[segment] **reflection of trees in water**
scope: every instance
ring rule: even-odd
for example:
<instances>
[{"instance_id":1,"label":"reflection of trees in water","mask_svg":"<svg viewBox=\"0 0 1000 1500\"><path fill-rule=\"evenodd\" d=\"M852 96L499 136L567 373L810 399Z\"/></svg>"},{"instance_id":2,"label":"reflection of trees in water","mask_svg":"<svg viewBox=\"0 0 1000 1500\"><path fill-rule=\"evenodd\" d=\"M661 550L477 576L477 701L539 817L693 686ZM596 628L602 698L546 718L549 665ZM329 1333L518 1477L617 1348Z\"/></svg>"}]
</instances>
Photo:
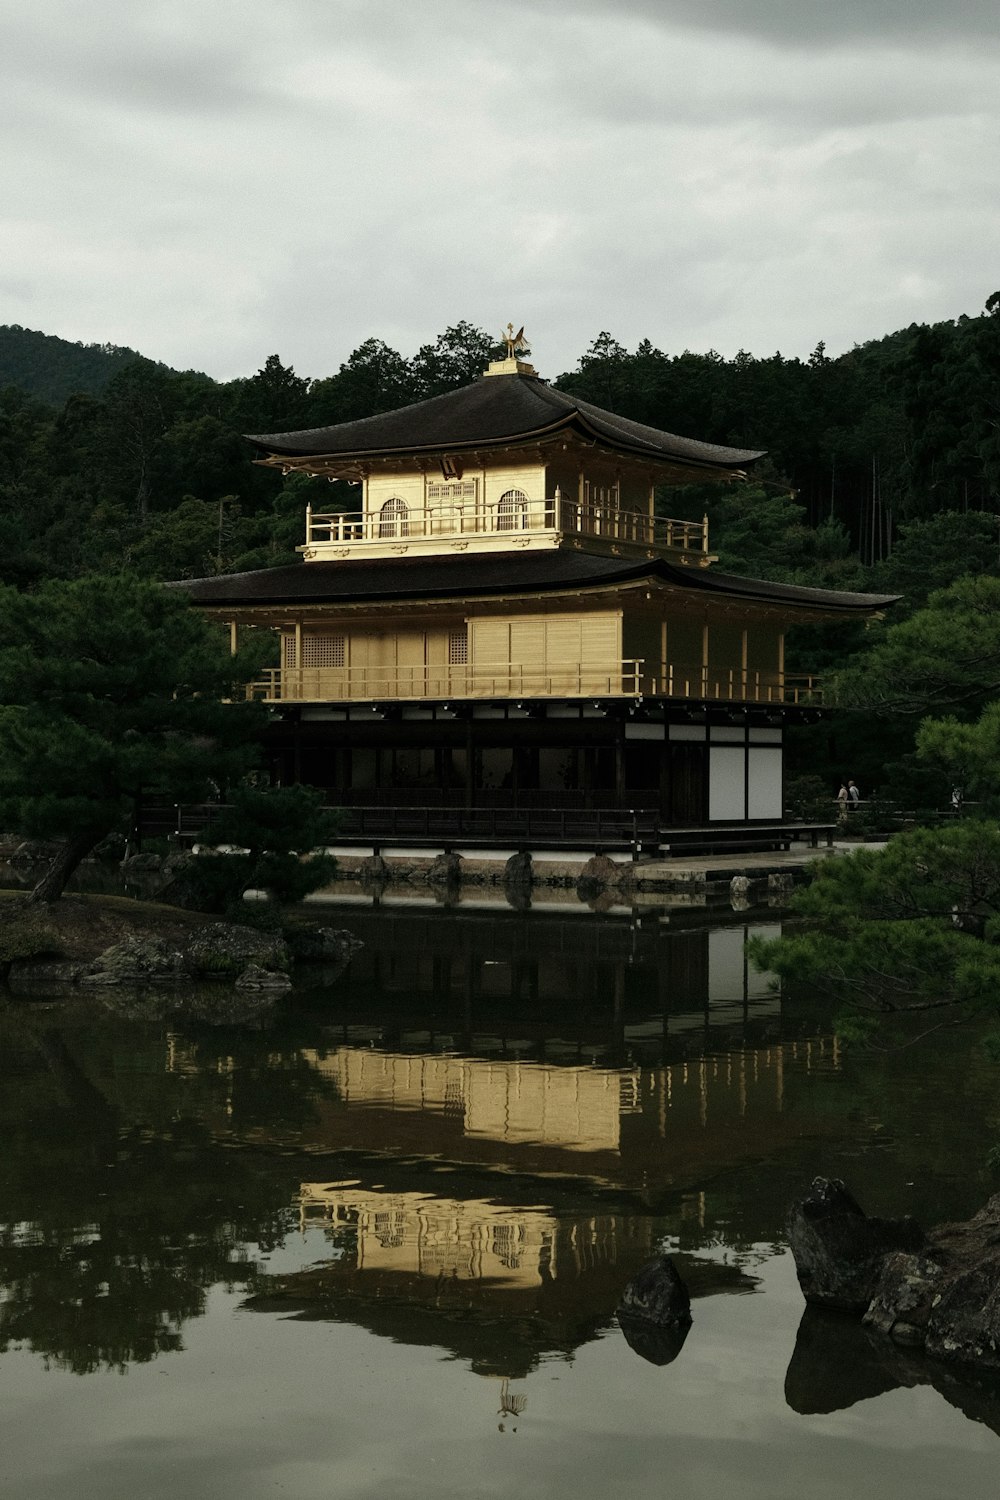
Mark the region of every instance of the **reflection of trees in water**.
<instances>
[{"instance_id":1,"label":"reflection of trees in water","mask_svg":"<svg viewBox=\"0 0 1000 1500\"><path fill-rule=\"evenodd\" d=\"M249 1284L258 1264L245 1247L252 1242L265 1251L280 1242L296 1221L291 1204L294 1172L261 1173L258 1163L215 1146L198 1126L182 1122L170 1135L152 1140L132 1129L99 1143L85 1132L77 1135L78 1150L63 1153L62 1180L50 1191L45 1179L52 1170L50 1154L20 1151L16 1173L5 1172L4 1223L0 1228L0 1279L5 1289L0 1308L0 1351L22 1344L64 1367L81 1374L104 1367L119 1369L180 1347L183 1322L203 1314L207 1289L220 1284L230 1290Z\"/></svg>"},{"instance_id":2,"label":"reflection of trees in water","mask_svg":"<svg viewBox=\"0 0 1000 1500\"><path fill-rule=\"evenodd\" d=\"M115 1031L110 1053L105 1052L99 1023L88 1041L8 1012L0 1018L7 1057L13 1061L0 1096L0 1113L5 1143L0 1165L0 1351L22 1344L76 1373L125 1366L180 1347L183 1322L204 1312L206 1292L211 1286L246 1287L258 1265L245 1246L275 1247L296 1222L293 1200L300 1173L286 1159L268 1163L218 1144L195 1114L223 1110L258 1126L287 1118L290 1094L302 1097L302 1070L254 1069L268 1083L251 1101L248 1081L217 1067L171 1079L163 1070L164 1038L157 1038L155 1067L142 1068L143 1033Z\"/></svg>"}]
</instances>

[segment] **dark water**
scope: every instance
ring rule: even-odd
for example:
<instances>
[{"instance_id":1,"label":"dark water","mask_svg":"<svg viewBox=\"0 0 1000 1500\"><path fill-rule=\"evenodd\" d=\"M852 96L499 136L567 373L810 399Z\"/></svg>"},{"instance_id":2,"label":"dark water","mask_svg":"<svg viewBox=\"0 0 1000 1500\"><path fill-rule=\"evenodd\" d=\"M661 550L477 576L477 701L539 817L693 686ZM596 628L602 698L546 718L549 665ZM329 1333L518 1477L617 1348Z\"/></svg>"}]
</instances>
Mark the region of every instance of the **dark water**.
<instances>
[{"instance_id":1,"label":"dark water","mask_svg":"<svg viewBox=\"0 0 1000 1500\"><path fill-rule=\"evenodd\" d=\"M93 998L0 1008L3 1149L0 1155L0 1491L18 1497L294 1496L603 1496L624 1488L686 1500L735 1495L771 1500L878 1494L883 1500L994 1496L1000 1451L1000 1399L988 1388L877 1344L841 1321L806 1316L781 1233L786 1207L817 1172L842 1176L872 1212L913 1212L927 1222L971 1212L995 1186L984 1160L1000 1134L997 1071L962 1034L888 1056L841 1052L821 1001L775 993L744 965L745 923L692 926L684 912L605 917L553 906L524 915L466 908L455 914L415 905L327 911L367 943L344 978L296 993L258 1030L197 1027L130 1002L115 1012ZM657 1247L675 1252L695 1298L692 1330L681 1351L630 1348L613 1315L623 1284Z\"/></svg>"}]
</instances>

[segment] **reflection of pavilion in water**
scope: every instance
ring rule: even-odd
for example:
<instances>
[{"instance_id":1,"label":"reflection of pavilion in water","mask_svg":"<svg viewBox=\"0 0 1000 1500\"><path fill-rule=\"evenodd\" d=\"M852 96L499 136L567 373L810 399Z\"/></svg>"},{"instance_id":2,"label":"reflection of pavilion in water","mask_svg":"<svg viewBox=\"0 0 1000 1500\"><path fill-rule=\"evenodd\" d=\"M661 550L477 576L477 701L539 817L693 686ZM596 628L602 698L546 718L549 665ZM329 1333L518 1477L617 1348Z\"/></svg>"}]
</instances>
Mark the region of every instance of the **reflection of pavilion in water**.
<instances>
[{"instance_id":1,"label":"reflection of pavilion in water","mask_svg":"<svg viewBox=\"0 0 1000 1500\"><path fill-rule=\"evenodd\" d=\"M321 1086L311 1094L311 1115L286 1139L267 1142L337 1159L328 1179L306 1170L298 1205L303 1231L322 1229L330 1247L326 1259L292 1275L270 1277L252 1305L302 1317L352 1321L393 1339L446 1347L482 1372L517 1378L546 1353L570 1351L608 1325L627 1281L665 1240L699 1248L715 1238L705 1218L704 1185L721 1171L798 1147L804 1130L815 1137L829 1126L804 1075L840 1068L836 1041L785 1025L780 997L745 962L745 925L678 932L644 916L641 924L585 918L436 919L424 912L390 920L380 911L369 926L350 920L366 943L344 979L322 994L322 1034L297 1054ZM748 1289L738 1258L693 1266L694 1291Z\"/></svg>"},{"instance_id":2,"label":"reflection of pavilion in water","mask_svg":"<svg viewBox=\"0 0 1000 1500\"><path fill-rule=\"evenodd\" d=\"M365 943L325 1006L335 1015L369 1015L376 996L382 1032L388 1019L403 1020L417 1011L448 1019L442 1029L460 1035L467 1050L469 1036L487 1031L503 1037L515 1022L522 1038L539 1027L547 1036L568 1024L576 1036L582 1029L623 1046L642 1047L651 1013L661 1017L659 1035L680 1037L688 1030L773 1020L781 1011L769 976L755 972L744 954L748 935L776 936L778 923L737 924L712 928L675 928L655 913L612 920L599 920L577 907L576 916L534 911L529 918L466 912L459 916L430 911L350 912L350 927Z\"/></svg>"},{"instance_id":3,"label":"reflection of pavilion in water","mask_svg":"<svg viewBox=\"0 0 1000 1500\"><path fill-rule=\"evenodd\" d=\"M369 934L368 946L351 967L352 985L325 992L322 1042L300 1049L297 1059L320 1084L308 1116L289 1136L311 1151L384 1153L419 1160L433 1158L474 1168L582 1178L641 1194L645 1202L700 1186L708 1174L795 1142L803 1132L802 1110L814 1114L813 1091L796 1087L799 1075L839 1067L838 1043L831 1036L786 1036L781 999L746 962L744 925L678 934L642 933L642 982L665 980L659 1010L635 1003L620 1006L612 1037L606 1016L587 1019L541 1000L519 1009L501 998L516 960L538 961L566 996L591 929L606 947L635 941L626 923L572 922L581 942L571 949L563 932L531 920L490 923L474 934L453 919L406 930L417 949ZM462 945L482 976L480 998L493 989L469 1031L457 1024L447 991L424 992L419 959L433 965ZM605 978L634 972L620 956ZM399 963L398 985L388 986L384 971ZM821 1135L826 1127L821 1110L807 1128ZM384 974L380 986L371 983L376 957ZM182 1046L171 1055L170 1067L183 1068Z\"/></svg>"},{"instance_id":4,"label":"reflection of pavilion in water","mask_svg":"<svg viewBox=\"0 0 1000 1500\"><path fill-rule=\"evenodd\" d=\"M645 1198L697 1186L707 1174L798 1139L803 1127L799 1108L787 1109L788 1088L797 1102L796 1079L818 1067L830 1072L840 1066L836 1038L818 1037L736 1050L661 1065L617 1068L423 1052L388 1052L346 1044L301 1056L334 1087L334 1098L318 1102L316 1124L304 1127L312 1147L363 1149L556 1175L582 1176L642 1193ZM810 1122L811 1130L823 1131L822 1118Z\"/></svg>"},{"instance_id":5,"label":"reflection of pavilion in water","mask_svg":"<svg viewBox=\"0 0 1000 1500\"><path fill-rule=\"evenodd\" d=\"M476 1282L509 1291L539 1287L561 1275L577 1278L597 1264L617 1261L619 1218L611 1214L563 1218L544 1206L509 1206L483 1199L461 1199L418 1192L374 1191L356 1182L303 1184L299 1200L302 1228L318 1222L326 1226L335 1240L354 1244L354 1269L383 1276ZM643 1250L650 1247L649 1220L643 1220L640 1236Z\"/></svg>"}]
</instances>

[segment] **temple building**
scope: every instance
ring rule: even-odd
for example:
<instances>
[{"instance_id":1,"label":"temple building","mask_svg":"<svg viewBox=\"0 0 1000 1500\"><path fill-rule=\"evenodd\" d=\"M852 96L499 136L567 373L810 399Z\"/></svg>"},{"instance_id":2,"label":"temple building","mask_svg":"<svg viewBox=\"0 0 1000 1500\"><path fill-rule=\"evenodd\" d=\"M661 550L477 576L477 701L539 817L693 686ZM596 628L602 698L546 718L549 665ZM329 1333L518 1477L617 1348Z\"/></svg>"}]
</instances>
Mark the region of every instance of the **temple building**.
<instances>
[{"instance_id":1,"label":"temple building","mask_svg":"<svg viewBox=\"0 0 1000 1500\"><path fill-rule=\"evenodd\" d=\"M512 339L507 356L466 387L384 414L321 429L251 436L262 465L356 484L360 500L355 512L307 510L302 564L199 580L187 585L195 603L230 626L234 641L249 626L275 633L275 664L251 690L275 709L266 744L276 780L324 787L339 805L385 807L649 809L667 826L756 822L782 818L784 725L820 704L818 685L785 670L785 632L796 623L867 617L891 601L882 597L783 585L723 574L713 566L707 523L659 516L655 496L663 486L739 482L760 454L675 436L620 417L552 387L516 354Z\"/></svg>"}]
</instances>

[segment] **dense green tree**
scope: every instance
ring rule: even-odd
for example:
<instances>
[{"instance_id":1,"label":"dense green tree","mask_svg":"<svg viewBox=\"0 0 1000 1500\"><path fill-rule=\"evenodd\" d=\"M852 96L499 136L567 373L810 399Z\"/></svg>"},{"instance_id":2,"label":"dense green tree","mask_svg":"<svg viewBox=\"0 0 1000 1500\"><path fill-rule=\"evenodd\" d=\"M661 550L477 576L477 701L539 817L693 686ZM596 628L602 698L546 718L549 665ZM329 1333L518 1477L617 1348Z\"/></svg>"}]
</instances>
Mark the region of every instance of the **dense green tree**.
<instances>
[{"instance_id":1,"label":"dense green tree","mask_svg":"<svg viewBox=\"0 0 1000 1500\"><path fill-rule=\"evenodd\" d=\"M805 510L785 486L751 482L706 492L705 501L709 518L712 549L718 555L720 568L746 576L846 587L850 585L837 578L845 561L851 574L857 576L857 561L850 557L850 540L844 528L837 521L826 521L816 528L809 526Z\"/></svg>"},{"instance_id":2,"label":"dense green tree","mask_svg":"<svg viewBox=\"0 0 1000 1500\"><path fill-rule=\"evenodd\" d=\"M891 555L871 570L867 585L874 591L902 596L892 612L893 623L925 606L931 593L948 587L963 578L985 573L1000 575L1000 538L996 515L981 511L942 511L933 515L901 524Z\"/></svg>"},{"instance_id":3,"label":"dense green tree","mask_svg":"<svg viewBox=\"0 0 1000 1500\"><path fill-rule=\"evenodd\" d=\"M984 1010L995 1015L1000 1007L1000 831L986 822L968 821L940 829L918 829L899 834L882 850L862 849L848 857L820 863L813 884L793 896L793 909L808 922L775 941L754 940L749 947L755 962L787 979L808 981L830 990L845 1003L839 1027L847 1036L870 1036L880 1018L908 1019L916 1013L934 1012L934 1024L950 1023Z\"/></svg>"},{"instance_id":4,"label":"dense green tree","mask_svg":"<svg viewBox=\"0 0 1000 1500\"><path fill-rule=\"evenodd\" d=\"M1000 578L982 575L965 579L931 595L926 606L898 624L890 625L839 679L840 702L880 713L921 717L950 708L967 718L978 713L1000 686Z\"/></svg>"},{"instance_id":5,"label":"dense green tree","mask_svg":"<svg viewBox=\"0 0 1000 1500\"><path fill-rule=\"evenodd\" d=\"M168 794L180 800L202 800L212 786L240 776L255 759L254 739L262 711L255 703L222 701L257 667L250 650L233 659L221 631L191 608L184 594L119 576L47 584L30 595L0 588L0 822L6 827L33 836L66 841L29 900L57 900L74 869L99 841L120 825L132 802L142 794Z\"/></svg>"},{"instance_id":6,"label":"dense green tree","mask_svg":"<svg viewBox=\"0 0 1000 1500\"><path fill-rule=\"evenodd\" d=\"M186 496L175 508L150 516L147 525L135 533L135 540L128 552L128 561L136 572L147 579L178 580L205 577L224 571L233 558L241 553L254 534L252 524L243 519L236 496L222 495L217 503Z\"/></svg>"},{"instance_id":7,"label":"dense green tree","mask_svg":"<svg viewBox=\"0 0 1000 1500\"><path fill-rule=\"evenodd\" d=\"M497 339L463 319L437 337L434 343L422 345L410 364L421 397L430 397L469 384L482 375L491 360L502 357L504 351Z\"/></svg>"},{"instance_id":8,"label":"dense green tree","mask_svg":"<svg viewBox=\"0 0 1000 1500\"><path fill-rule=\"evenodd\" d=\"M267 357L263 367L251 379L235 382L231 390L233 421L241 431L254 433L268 433L298 429L308 424L310 381L297 375L292 367L283 365L278 354Z\"/></svg>"},{"instance_id":9,"label":"dense green tree","mask_svg":"<svg viewBox=\"0 0 1000 1500\"><path fill-rule=\"evenodd\" d=\"M1000 704L995 702L988 705L975 723L964 722L952 715L939 719L927 718L920 724L916 737L917 754L932 765L941 768L947 779L964 794L994 804L1000 795Z\"/></svg>"},{"instance_id":10,"label":"dense green tree","mask_svg":"<svg viewBox=\"0 0 1000 1500\"><path fill-rule=\"evenodd\" d=\"M310 392L310 425L320 426L359 419L395 408L419 399L420 390L410 364L397 352L380 339L372 338L360 345L341 366L336 375L313 383Z\"/></svg>"},{"instance_id":11,"label":"dense green tree","mask_svg":"<svg viewBox=\"0 0 1000 1500\"><path fill-rule=\"evenodd\" d=\"M240 912L244 894L250 890L266 891L277 913L284 904L299 902L333 878L337 861L317 851L334 839L337 817L323 806L323 793L301 786L282 788L261 788L243 785L235 788L204 834L206 843L230 848L227 853L204 853L183 869L179 891L187 903L200 909Z\"/></svg>"}]
</instances>

